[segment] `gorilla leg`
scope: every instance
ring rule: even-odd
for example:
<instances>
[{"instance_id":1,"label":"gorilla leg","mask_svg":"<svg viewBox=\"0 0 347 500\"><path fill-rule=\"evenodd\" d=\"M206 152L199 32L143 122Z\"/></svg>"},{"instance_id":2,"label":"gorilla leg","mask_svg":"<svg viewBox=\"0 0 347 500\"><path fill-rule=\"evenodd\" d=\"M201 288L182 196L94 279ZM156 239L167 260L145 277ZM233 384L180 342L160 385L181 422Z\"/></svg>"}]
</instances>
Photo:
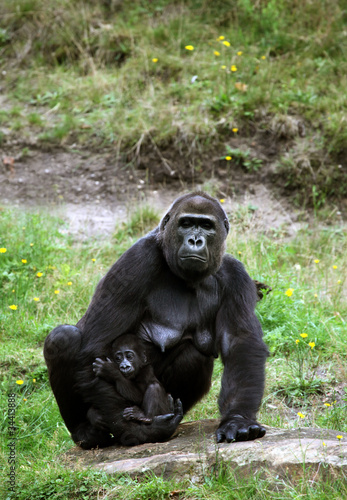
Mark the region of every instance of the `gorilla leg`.
<instances>
[{"instance_id":1,"label":"gorilla leg","mask_svg":"<svg viewBox=\"0 0 347 500\"><path fill-rule=\"evenodd\" d=\"M199 352L192 343L189 341L177 346L155 371L159 379L163 384L167 392L170 393L175 400L179 398L183 405L184 414L199 401L210 389L214 360L212 356L208 357Z\"/></svg>"},{"instance_id":2,"label":"gorilla leg","mask_svg":"<svg viewBox=\"0 0 347 500\"><path fill-rule=\"evenodd\" d=\"M90 448L96 446L107 446L111 444L112 440L109 433L94 426L88 418L87 414L90 404L85 402L75 388L76 362L81 345L81 332L77 327L69 325L62 325L57 327L47 336L44 346L44 355L48 369L50 383L61 413L67 427L71 433L73 440L85 448Z\"/></svg>"}]
</instances>

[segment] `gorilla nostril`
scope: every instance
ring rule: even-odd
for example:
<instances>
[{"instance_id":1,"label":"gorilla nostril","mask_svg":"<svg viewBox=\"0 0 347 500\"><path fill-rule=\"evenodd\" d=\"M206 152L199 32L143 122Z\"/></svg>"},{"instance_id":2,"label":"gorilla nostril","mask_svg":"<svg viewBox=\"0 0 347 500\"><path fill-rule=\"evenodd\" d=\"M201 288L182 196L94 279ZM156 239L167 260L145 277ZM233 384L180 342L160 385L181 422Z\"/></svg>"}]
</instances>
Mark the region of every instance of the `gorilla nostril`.
<instances>
[{"instance_id":1,"label":"gorilla nostril","mask_svg":"<svg viewBox=\"0 0 347 500\"><path fill-rule=\"evenodd\" d=\"M203 246L203 240L201 239L197 239L195 243L197 247L199 247Z\"/></svg>"},{"instance_id":2,"label":"gorilla nostril","mask_svg":"<svg viewBox=\"0 0 347 500\"><path fill-rule=\"evenodd\" d=\"M195 239L191 238L188 239L188 244L192 246L195 246Z\"/></svg>"}]
</instances>

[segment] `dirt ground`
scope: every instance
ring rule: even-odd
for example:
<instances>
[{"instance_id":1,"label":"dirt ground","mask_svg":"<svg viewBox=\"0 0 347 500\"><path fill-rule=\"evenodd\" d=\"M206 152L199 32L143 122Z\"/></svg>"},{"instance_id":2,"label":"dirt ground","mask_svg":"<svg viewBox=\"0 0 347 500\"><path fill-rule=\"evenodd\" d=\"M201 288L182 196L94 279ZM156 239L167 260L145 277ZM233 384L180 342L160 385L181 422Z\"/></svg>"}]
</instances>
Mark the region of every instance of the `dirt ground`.
<instances>
[{"instance_id":1,"label":"dirt ground","mask_svg":"<svg viewBox=\"0 0 347 500\"><path fill-rule=\"evenodd\" d=\"M202 176L175 175L171 161L169 166L160 160L150 159L152 167L150 171L140 165L136 167L123 164L116 159L114 153L109 151L100 153L70 149L45 151L26 148L8 147L0 151L0 204L8 206L18 206L29 210L36 209L49 210L49 213L58 215L68 221L69 231L82 238L106 236L112 232L116 224L127 219L136 206L142 203L154 207L161 216L176 197L184 192L199 188L215 193L217 197L225 200L224 207L232 218L235 213L247 216L252 223L252 228L261 231L281 231L288 235L293 235L302 225L303 215L293 209L291 200L280 195L278 191L264 175L249 174L238 171L225 175L209 176L205 183ZM230 191L230 176L233 177L233 189Z\"/></svg>"}]
</instances>

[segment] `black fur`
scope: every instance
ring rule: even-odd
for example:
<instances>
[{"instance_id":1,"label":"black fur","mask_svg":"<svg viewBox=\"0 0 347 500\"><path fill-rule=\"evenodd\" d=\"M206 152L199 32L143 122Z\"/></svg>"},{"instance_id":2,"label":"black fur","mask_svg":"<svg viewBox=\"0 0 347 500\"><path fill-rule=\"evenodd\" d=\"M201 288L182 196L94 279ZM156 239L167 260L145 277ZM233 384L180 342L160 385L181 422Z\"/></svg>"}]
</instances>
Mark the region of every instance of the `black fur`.
<instances>
[{"instance_id":1,"label":"black fur","mask_svg":"<svg viewBox=\"0 0 347 500\"><path fill-rule=\"evenodd\" d=\"M268 351L262 340L262 330L254 312L257 297L257 288L241 263L230 255L225 255L225 242L229 226L225 212L217 200L204 193L198 192L177 198L157 228L134 244L112 267L98 285L88 309L76 326L62 325L53 330L46 339L44 352L49 371L51 385L62 415L74 441L86 448L109 445L116 441L128 445L166 440L171 436L182 417L182 406L176 401L173 414L154 416L151 423L124 419L123 414L128 402L117 391L114 384L95 376L92 365L96 357L107 356L113 341L125 333L133 333L145 343L149 361L165 392L182 401L184 412L188 411L210 388L214 357L220 354L225 365L219 402L222 419L217 434L217 442L250 439L263 436L266 430L255 421L264 389L264 367Z\"/></svg>"}]
</instances>

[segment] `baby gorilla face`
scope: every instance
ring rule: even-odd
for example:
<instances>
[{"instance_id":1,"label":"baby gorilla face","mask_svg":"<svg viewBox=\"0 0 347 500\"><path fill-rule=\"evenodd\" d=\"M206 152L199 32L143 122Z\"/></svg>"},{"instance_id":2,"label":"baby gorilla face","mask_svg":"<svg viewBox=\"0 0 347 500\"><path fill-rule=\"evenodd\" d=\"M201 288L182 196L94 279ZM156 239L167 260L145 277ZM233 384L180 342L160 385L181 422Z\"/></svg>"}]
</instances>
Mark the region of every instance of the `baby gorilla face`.
<instances>
[{"instance_id":1,"label":"baby gorilla face","mask_svg":"<svg viewBox=\"0 0 347 500\"><path fill-rule=\"evenodd\" d=\"M123 376L130 379L136 377L139 370L142 365L142 363L136 352L130 349L126 347L120 349L114 353L114 360Z\"/></svg>"}]
</instances>

